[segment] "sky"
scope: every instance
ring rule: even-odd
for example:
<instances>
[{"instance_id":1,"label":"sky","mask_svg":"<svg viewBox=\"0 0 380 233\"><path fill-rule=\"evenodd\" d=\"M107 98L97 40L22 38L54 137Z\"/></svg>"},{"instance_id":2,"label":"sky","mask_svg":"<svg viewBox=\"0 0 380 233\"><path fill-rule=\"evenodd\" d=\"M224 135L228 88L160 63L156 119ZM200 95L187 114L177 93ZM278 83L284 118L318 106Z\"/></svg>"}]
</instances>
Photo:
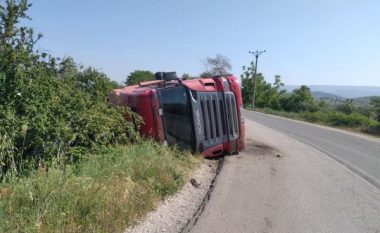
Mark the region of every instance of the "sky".
<instances>
[{"instance_id":1,"label":"sky","mask_svg":"<svg viewBox=\"0 0 380 233\"><path fill-rule=\"evenodd\" d=\"M32 21L28 23L37 32L41 32L44 36L38 43L37 49L59 57L70 56L84 66L91 66L105 73L112 79L120 82L125 80L129 73L138 69L157 71L175 71L179 74L199 75L203 70L205 58L221 54L229 58L233 67L232 72L238 77L242 72L242 65L248 65L253 58L249 51L266 50L259 58L258 71L264 74L267 81L272 82L275 75L280 74L284 83L290 85L355 85L380 86L380 0L268 0L264 1L250 0L103 0L31 0L33 5L29 12Z\"/></svg>"}]
</instances>

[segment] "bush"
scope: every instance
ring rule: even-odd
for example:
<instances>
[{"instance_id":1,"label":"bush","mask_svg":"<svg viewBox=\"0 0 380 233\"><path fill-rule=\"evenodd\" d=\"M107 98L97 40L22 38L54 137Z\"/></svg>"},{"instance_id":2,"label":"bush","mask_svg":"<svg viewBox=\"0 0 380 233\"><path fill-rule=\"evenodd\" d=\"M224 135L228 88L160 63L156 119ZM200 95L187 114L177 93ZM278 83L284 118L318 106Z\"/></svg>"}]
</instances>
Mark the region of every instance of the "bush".
<instances>
[{"instance_id":1,"label":"bush","mask_svg":"<svg viewBox=\"0 0 380 233\"><path fill-rule=\"evenodd\" d=\"M376 135L380 135L380 122L375 121L370 119L366 116L360 113L356 112L348 115L344 113L331 111L327 112L319 112L321 111L313 112L309 112L307 111L298 113L272 110L273 109L265 108L259 110L269 114L279 115L285 117L294 119L303 120L314 123L314 122L327 124L333 126L355 128L363 132Z\"/></svg>"},{"instance_id":2,"label":"bush","mask_svg":"<svg viewBox=\"0 0 380 233\"><path fill-rule=\"evenodd\" d=\"M364 130L364 132L380 136L380 122L372 120L372 121L369 122L367 127Z\"/></svg>"},{"instance_id":3,"label":"bush","mask_svg":"<svg viewBox=\"0 0 380 233\"><path fill-rule=\"evenodd\" d=\"M327 114L327 123L329 123L336 126L355 127L359 127L367 125L369 121L369 119L365 116L361 114L357 113L353 113L348 115L344 113L338 112L330 112L328 113Z\"/></svg>"},{"instance_id":4,"label":"bush","mask_svg":"<svg viewBox=\"0 0 380 233\"><path fill-rule=\"evenodd\" d=\"M29 19L26 12L31 5L27 0L20 1L5 1L0 2L1 15L0 20L0 123L0 181L10 170L14 174L23 174L46 163L58 162L59 163L72 162L78 159L87 151L96 151L105 146L126 143L137 137L134 126L129 122L125 121L124 116L131 113L128 109L118 108L109 108L107 101L108 92L116 86L104 75L91 68L79 69L72 59L66 58L57 66L57 59L45 54L36 53L34 47L41 35L35 37L32 29L19 24Z\"/></svg>"},{"instance_id":5,"label":"bush","mask_svg":"<svg viewBox=\"0 0 380 233\"><path fill-rule=\"evenodd\" d=\"M301 118L309 122L324 122L326 118L325 114L321 112L303 112L299 115L301 115Z\"/></svg>"},{"instance_id":6,"label":"bush","mask_svg":"<svg viewBox=\"0 0 380 233\"><path fill-rule=\"evenodd\" d=\"M139 137L133 124L125 120L125 114L133 114L126 108L112 108L108 107L107 95L113 87L112 82L102 74L92 69L78 70L72 77L62 76L57 76L56 70L42 65L36 65L30 70L20 69L14 77L6 76L3 81L11 78L17 80L14 97L8 103L0 96L0 122L2 126L0 130L0 179L8 171L19 173L27 167L36 167L44 163L55 160L59 162L73 162L85 151L95 151L103 146L124 143Z\"/></svg>"}]
</instances>

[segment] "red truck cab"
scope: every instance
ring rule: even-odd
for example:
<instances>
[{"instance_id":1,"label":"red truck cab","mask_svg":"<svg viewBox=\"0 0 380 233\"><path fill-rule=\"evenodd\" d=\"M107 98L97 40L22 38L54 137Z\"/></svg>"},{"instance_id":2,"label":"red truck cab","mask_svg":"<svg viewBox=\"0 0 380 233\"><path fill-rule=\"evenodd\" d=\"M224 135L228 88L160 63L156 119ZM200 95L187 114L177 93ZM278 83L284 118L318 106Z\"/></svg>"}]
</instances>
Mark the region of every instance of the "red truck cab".
<instances>
[{"instance_id":1,"label":"red truck cab","mask_svg":"<svg viewBox=\"0 0 380 233\"><path fill-rule=\"evenodd\" d=\"M153 138L162 143L169 145L176 145L182 148L190 150L195 153L200 153L206 157L214 157L226 154L232 154L237 153L245 148L245 130L244 121L241 111L243 104L240 86L235 77L231 75L217 76L205 78L199 78L187 80L182 80L176 77L175 72L165 73L156 73L157 80L153 81L143 82L138 85L133 85L114 90L114 94L118 99L117 103L122 106L128 106L142 117L144 122L140 129L141 134Z\"/></svg>"}]
</instances>

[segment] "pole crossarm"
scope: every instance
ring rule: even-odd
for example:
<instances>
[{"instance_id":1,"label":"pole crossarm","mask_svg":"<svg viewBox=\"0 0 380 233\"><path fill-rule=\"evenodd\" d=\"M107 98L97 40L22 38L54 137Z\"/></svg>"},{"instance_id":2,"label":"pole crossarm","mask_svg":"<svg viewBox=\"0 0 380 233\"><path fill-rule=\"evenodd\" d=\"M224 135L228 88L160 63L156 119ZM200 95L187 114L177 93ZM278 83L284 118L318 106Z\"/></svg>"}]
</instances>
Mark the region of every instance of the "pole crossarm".
<instances>
[{"instance_id":1,"label":"pole crossarm","mask_svg":"<svg viewBox=\"0 0 380 233\"><path fill-rule=\"evenodd\" d=\"M249 51L249 53L255 55L255 57L259 57L261 54L266 52L266 50L259 51L257 50L255 51Z\"/></svg>"}]
</instances>

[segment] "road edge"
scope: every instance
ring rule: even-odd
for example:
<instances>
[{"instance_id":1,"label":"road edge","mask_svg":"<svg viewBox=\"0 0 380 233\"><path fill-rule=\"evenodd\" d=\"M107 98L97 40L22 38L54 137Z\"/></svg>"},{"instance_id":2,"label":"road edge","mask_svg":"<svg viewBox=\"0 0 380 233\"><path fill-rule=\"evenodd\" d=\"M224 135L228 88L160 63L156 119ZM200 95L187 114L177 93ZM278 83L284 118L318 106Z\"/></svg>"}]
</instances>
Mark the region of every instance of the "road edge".
<instances>
[{"instance_id":1,"label":"road edge","mask_svg":"<svg viewBox=\"0 0 380 233\"><path fill-rule=\"evenodd\" d=\"M246 111L252 112L277 118L283 119L308 125L323 128L329 130L335 131L347 134L353 136L361 137L362 138L376 142L380 142L380 137L374 135L362 133L363 132L354 132L347 130L342 129L331 126L321 124L313 123L305 121L294 119L276 115L265 113L253 110L247 109L243 109Z\"/></svg>"},{"instance_id":2,"label":"road edge","mask_svg":"<svg viewBox=\"0 0 380 233\"><path fill-rule=\"evenodd\" d=\"M218 164L215 175L212 181L208 191L205 196L201 204L198 208L198 209L193 215L193 216L181 230L179 233L188 233L197 222L199 218L203 212L207 203L210 199L211 194L215 186L216 182L216 180L223 166L224 161L224 157L218 160Z\"/></svg>"},{"instance_id":3,"label":"road edge","mask_svg":"<svg viewBox=\"0 0 380 233\"><path fill-rule=\"evenodd\" d=\"M286 135L295 139L314 148L315 149L325 154L339 163L359 176L372 185L379 189L380 189L380 181L379 181L369 174L353 165L343 160L323 149L317 146L312 143L306 141L299 137L292 134L286 134ZM252 121L265 127L269 127L258 122L249 119L245 119L251 121ZM308 122L296 121L302 123L306 123ZM267 114L264 115L268 115L272 116L273 115ZM278 133L284 133L282 132L278 131L280 132ZM286 119L288 118L284 118L282 119ZM279 116L274 116L277 117ZM278 117L281 118L283 117ZM312 123L307 123L310 124Z\"/></svg>"},{"instance_id":4,"label":"road edge","mask_svg":"<svg viewBox=\"0 0 380 233\"><path fill-rule=\"evenodd\" d=\"M209 199L219 173L223 164L223 158L219 159L209 160L204 160L201 166L190 174L186 179L188 180L181 189L174 194L166 198L159 203L156 208L148 213L144 217L125 229L124 233L164 232L171 233L187 232L194 225L201 214L205 206Z\"/></svg>"}]
</instances>

